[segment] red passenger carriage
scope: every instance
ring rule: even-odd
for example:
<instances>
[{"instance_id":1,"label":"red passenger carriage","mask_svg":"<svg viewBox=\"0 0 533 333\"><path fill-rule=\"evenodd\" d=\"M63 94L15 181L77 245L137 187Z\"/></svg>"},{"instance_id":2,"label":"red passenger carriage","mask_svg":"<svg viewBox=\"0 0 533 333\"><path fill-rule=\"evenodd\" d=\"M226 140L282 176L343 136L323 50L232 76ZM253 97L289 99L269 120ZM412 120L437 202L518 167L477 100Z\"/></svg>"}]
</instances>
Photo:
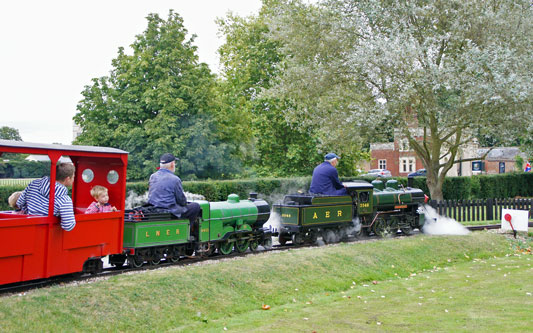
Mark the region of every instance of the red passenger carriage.
<instances>
[{"instance_id":1,"label":"red passenger carriage","mask_svg":"<svg viewBox=\"0 0 533 333\"><path fill-rule=\"evenodd\" d=\"M48 216L37 216L0 212L0 285L84 271L90 272L99 270L102 266L101 257L122 252L127 161L127 152L118 149L98 147L39 144L15 141L0 140L0 153L15 153L45 155L51 160L50 175L51 184ZM53 216L56 173L56 165L62 156L69 157L76 168L75 178L72 190L72 198L76 222L75 228L70 231L63 230L60 225L60 218ZM94 199L90 196L90 189L96 185L105 186L109 191L109 203L117 208L117 212L93 214L83 214Z\"/></svg>"}]
</instances>

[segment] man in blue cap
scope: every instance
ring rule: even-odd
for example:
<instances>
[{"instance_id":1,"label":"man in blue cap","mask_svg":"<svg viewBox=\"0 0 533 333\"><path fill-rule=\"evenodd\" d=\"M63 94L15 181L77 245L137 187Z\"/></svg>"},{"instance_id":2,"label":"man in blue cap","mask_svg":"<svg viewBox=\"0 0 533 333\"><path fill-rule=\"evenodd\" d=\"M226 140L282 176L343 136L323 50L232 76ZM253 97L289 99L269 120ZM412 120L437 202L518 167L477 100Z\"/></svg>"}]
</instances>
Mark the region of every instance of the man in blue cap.
<instances>
[{"instance_id":1,"label":"man in blue cap","mask_svg":"<svg viewBox=\"0 0 533 333\"><path fill-rule=\"evenodd\" d=\"M160 166L159 170L151 175L149 181L149 190L148 203L158 208L166 209L178 218L186 218L190 220L192 226L196 226L196 220L201 210L199 204L195 202L188 203L182 187L182 183L180 178L174 174L176 167L176 159L173 154L165 153L160 158Z\"/></svg>"},{"instance_id":2,"label":"man in blue cap","mask_svg":"<svg viewBox=\"0 0 533 333\"><path fill-rule=\"evenodd\" d=\"M347 195L347 192L344 186L340 181L338 175L337 166L339 157L334 153L328 153L325 157L325 161L316 167L313 172L311 184L309 192L313 194L332 195Z\"/></svg>"}]
</instances>

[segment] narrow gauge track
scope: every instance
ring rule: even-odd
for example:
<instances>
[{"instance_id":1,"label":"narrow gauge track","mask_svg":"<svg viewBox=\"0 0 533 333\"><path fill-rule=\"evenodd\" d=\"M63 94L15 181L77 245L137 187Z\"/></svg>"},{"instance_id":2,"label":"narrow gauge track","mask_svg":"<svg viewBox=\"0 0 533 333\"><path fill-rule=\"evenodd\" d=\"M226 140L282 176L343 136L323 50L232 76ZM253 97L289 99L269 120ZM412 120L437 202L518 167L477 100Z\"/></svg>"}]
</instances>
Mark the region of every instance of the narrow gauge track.
<instances>
[{"instance_id":1,"label":"narrow gauge track","mask_svg":"<svg viewBox=\"0 0 533 333\"><path fill-rule=\"evenodd\" d=\"M138 268L134 268L127 265L120 267L111 267L103 269L103 271L97 274L81 274L81 273L52 277L53 278L42 279L0 286L0 296L6 296L10 294L23 293L35 289L77 282L83 282L98 278L105 278L129 272L137 272L151 270L168 267L192 265L201 262L232 258L243 257L267 252L282 251L306 247L318 247L319 245L304 244L300 245L286 244L288 245L275 245L270 249L265 249L258 251L241 253L235 252L224 256L217 254L211 256L185 257L174 263L163 261L159 264L155 265L146 264ZM468 226L467 230L476 231L488 229L498 229L502 226L498 224L488 225ZM380 239L375 236L368 236L359 238L352 238L344 242L354 242L364 240L376 241ZM529 227L533 227L533 223L529 222Z\"/></svg>"}]
</instances>

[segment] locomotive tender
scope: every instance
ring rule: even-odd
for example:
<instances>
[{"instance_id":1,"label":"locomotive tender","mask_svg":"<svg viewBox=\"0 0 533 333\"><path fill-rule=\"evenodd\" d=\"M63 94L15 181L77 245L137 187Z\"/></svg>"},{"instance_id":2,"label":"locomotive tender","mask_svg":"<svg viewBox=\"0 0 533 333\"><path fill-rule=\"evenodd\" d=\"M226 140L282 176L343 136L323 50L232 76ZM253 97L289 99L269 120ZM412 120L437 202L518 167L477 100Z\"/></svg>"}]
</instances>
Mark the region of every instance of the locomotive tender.
<instances>
[{"instance_id":1,"label":"locomotive tender","mask_svg":"<svg viewBox=\"0 0 533 333\"><path fill-rule=\"evenodd\" d=\"M280 216L279 235L279 243L284 244L290 240L295 244L314 243L320 235L325 243L334 243L351 236L356 236L373 233L381 237L394 233L399 229L405 234L410 234L412 230L424 226L424 215L418 212L419 205L428 200L421 189L399 188L397 180L388 180L385 184L380 180L375 180L370 183L361 180L344 183L349 195L343 196L333 196L302 194L294 194L285 196L283 203L274 205L274 212Z\"/></svg>"}]
</instances>

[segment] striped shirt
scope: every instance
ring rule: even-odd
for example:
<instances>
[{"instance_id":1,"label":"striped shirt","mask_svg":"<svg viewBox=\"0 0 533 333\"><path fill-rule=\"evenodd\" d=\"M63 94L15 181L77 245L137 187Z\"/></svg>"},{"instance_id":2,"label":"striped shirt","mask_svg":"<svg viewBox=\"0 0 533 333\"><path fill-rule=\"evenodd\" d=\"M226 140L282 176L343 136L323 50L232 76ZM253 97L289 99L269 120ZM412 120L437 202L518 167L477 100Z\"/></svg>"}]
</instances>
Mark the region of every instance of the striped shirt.
<instances>
[{"instance_id":1,"label":"striped shirt","mask_svg":"<svg viewBox=\"0 0 533 333\"><path fill-rule=\"evenodd\" d=\"M25 213L32 215L40 215L47 216L48 212L50 187L50 180L48 176L32 181L23 192L17 201L17 206L21 208ZM68 196L68 189L63 185L56 182L54 205L54 216L61 216L61 226L64 230L69 231L75 227L76 223L74 215L72 199Z\"/></svg>"}]
</instances>

